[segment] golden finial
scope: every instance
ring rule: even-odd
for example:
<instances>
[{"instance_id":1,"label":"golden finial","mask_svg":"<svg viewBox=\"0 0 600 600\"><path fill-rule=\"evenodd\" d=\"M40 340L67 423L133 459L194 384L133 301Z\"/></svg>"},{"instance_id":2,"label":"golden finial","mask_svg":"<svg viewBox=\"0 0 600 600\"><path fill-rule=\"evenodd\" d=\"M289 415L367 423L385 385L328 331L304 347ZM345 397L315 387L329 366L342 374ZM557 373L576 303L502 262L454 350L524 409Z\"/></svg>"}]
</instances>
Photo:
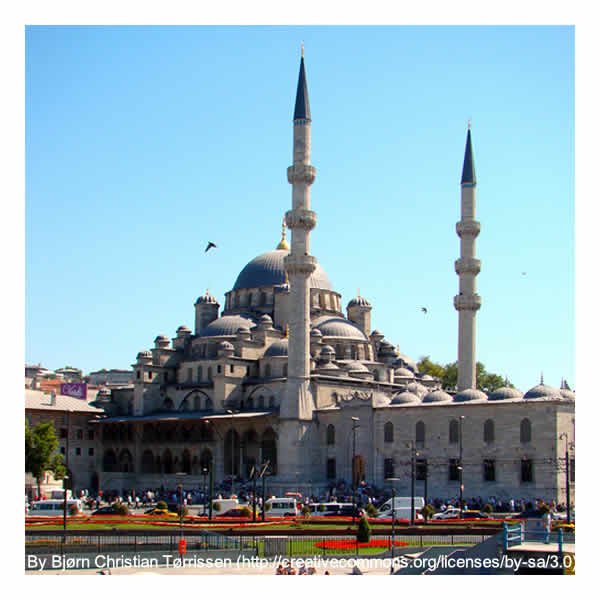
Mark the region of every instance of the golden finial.
<instances>
[{"instance_id":1,"label":"golden finial","mask_svg":"<svg viewBox=\"0 0 600 600\"><path fill-rule=\"evenodd\" d=\"M288 338L289 336L289 326L290 325L286 324L285 334L285 338Z\"/></svg>"},{"instance_id":2,"label":"golden finial","mask_svg":"<svg viewBox=\"0 0 600 600\"><path fill-rule=\"evenodd\" d=\"M471 118L469 118L468 121L468 130L472 129L471 128Z\"/></svg>"},{"instance_id":3,"label":"golden finial","mask_svg":"<svg viewBox=\"0 0 600 600\"><path fill-rule=\"evenodd\" d=\"M304 58L304 43L302 40L301 45L301 57Z\"/></svg>"},{"instance_id":4,"label":"golden finial","mask_svg":"<svg viewBox=\"0 0 600 600\"><path fill-rule=\"evenodd\" d=\"M281 250L290 250L290 248L287 242L286 237L286 233L285 216L282 222L281 239L276 249Z\"/></svg>"}]
</instances>

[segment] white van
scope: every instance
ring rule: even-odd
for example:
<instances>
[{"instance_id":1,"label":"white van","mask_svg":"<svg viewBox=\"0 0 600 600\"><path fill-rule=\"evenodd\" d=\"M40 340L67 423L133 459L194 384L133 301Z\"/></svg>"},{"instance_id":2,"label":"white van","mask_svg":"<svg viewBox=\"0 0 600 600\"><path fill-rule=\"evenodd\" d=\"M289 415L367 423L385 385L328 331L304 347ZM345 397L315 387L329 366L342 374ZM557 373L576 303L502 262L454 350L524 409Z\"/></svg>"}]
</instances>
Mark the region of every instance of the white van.
<instances>
[{"instance_id":1,"label":"white van","mask_svg":"<svg viewBox=\"0 0 600 600\"><path fill-rule=\"evenodd\" d=\"M298 499L291 497L287 497L277 498L273 497L265 501L265 514L267 517L272 516L297 516L300 514L300 510L298 506Z\"/></svg>"},{"instance_id":2,"label":"white van","mask_svg":"<svg viewBox=\"0 0 600 600\"><path fill-rule=\"evenodd\" d=\"M34 501L31 505L29 515L32 516L62 516L64 513L64 500L43 500L41 501ZM82 511L82 502L78 499L71 499L67 501L67 516L70 516L74 505L77 509L77 513Z\"/></svg>"},{"instance_id":3,"label":"white van","mask_svg":"<svg viewBox=\"0 0 600 600\"><path fill-rule=\"evenodd\" d=\"M420 510L425 506L424 497L414 497L412 500L411 497L402 497L396 496L394 499L394 509L392 515L392 500L391 498L378 508L379 511L378 518L384 518L405 519L410 520L411 516L411 502L414 502L414 509L415 511L414 520L424 520Z\"/></svg>"}]
</instances>

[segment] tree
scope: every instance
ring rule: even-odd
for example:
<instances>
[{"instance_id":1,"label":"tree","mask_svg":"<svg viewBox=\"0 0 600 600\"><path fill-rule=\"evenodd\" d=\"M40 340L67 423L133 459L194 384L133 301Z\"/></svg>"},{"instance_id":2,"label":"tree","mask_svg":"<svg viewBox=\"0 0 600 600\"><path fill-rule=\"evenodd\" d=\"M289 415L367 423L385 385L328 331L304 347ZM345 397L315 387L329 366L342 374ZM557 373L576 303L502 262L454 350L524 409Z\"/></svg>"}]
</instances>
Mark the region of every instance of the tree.
<instances>
[{"instance_id":1,"label":"tree","mask_svg":"<svg viewBox=\"0 0 600 600\"><path fill-rule=\"evenodd\" d=\"M54 426L52 422L40 422L32 430L26 421L25 426L25 468L26 472L30 472L36 480L38 495L41 495L41 480L45 472L49 471L52 472L55 479L60 479L64 478L66 471L62 456L56 452L58 446L58 442Z\"/></svg>"},{"instance_id":2,"label":"tree","mask_svg":"<svg viewBox=\"0 0 600 600\"><path fill-rule=\"evenodd\" d=\"M458 362L449 363L443 366L430 360L429 356L424 356L417 365L420 373L424 374L428 374L441 380L442 389L455 389L457 385L458 373ZM487 372L484 365L480 362L476 362L476 382L477 388L487 393L489 393L503 386L514 387L512 383L499 375Z\"/></svg>"}]
</instances>

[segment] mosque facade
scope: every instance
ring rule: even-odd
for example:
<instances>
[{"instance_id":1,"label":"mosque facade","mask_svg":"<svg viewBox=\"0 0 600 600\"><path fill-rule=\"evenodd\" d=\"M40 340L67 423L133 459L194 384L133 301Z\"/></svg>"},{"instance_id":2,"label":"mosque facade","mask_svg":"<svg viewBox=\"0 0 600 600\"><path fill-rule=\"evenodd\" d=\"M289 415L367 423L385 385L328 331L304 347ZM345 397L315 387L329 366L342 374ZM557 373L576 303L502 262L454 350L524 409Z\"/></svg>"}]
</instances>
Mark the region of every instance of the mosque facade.
<instances>
[{"instance_id":1,"label":"mosque facade","mask_svg":"<svg viewBox=\"0 0 600 600\"><path fill-rule=\"evenodd\" d=\"M103 489L134 489L205 485L209 473L217 483L233 476L244 481L257 471L266 472L269 494L294 490L318 495L344 482L350 488L362 480L381 488L394 486L398 495L409 495L414 472L416 495L445 498L470 496L565 500L567 476L574 502L574 447L575 395L564 381L558 389L540 382L525 393L508 386L486 393L476 387L476 314L483 303L476 290L476 278L482 265L476 257L475 241L481 229L476 217L476 182L471 131L467 135L461 183L461 218L455 228L460 241L460 258L454 263L460 286L453 302L458 314L458 384L455 390L442 390L439 381L419 371L415 360L401 353L381 332L371 329L372 304L359 295L343 306L342 298L310 250L310 236L318 218L311 208L310 189L317 172L310 162L312 125L305 65L302 56L293 119L293 162L286 172L293 193L279 245L247 262L221 305L208 290L194 303L194 327L180 326L173 337L156 336L153 348L139 352L133 367L133 384L99 394L96 403L105 415L98 420L97 480ZM290 243L286 239L286 228L292 233Z\"/></svg>"}]
</instances>

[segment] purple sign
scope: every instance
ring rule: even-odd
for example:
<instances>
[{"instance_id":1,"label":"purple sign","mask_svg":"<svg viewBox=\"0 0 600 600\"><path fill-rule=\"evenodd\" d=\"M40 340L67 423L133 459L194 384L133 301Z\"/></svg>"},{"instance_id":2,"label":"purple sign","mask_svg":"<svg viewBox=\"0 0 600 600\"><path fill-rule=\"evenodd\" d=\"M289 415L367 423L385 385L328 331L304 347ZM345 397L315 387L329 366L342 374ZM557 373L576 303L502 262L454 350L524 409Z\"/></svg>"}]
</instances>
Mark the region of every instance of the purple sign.
<instances>
[{"instance_id":1,"label":"purple sign","mask_svg":"<svg viewBox=\"0 0 600 600\"><path fill-rule=\"evenodd\" d=\"M60 394L62 395L74 397L80 399L87 399L87 384L83 383L66 383L60 385Z\"/></svg>"}]
</instances>

